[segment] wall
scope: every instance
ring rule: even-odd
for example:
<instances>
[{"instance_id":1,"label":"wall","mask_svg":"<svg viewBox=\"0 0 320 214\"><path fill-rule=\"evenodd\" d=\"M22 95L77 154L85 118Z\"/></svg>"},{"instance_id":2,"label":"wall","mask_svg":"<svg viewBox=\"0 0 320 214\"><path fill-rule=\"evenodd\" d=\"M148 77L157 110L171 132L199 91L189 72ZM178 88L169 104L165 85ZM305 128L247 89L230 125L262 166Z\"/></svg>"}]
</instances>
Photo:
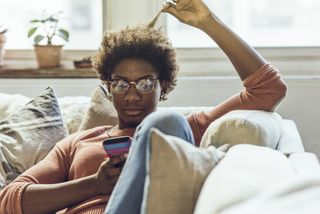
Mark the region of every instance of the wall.
<instances>
[{"instance_id":1,"label":"wall","mask_svg":"<svg viewBox=\"0 0 320 214\"><path fill-rule=\"evenodd\" d=\"M288 85L288 92L286 97L276 110L279 113L285 118L291 119L295 121L307 151L315 152L320 158L320 128L319 124L320 118L320 76L283 76ZM238 77L232 76L218 76L214 77L182 77L178 79L178 87L169 95L169 99L161 104L163 106L214 106L241 90L242 86ZM0 93L11 93L9 94L19 93L31 97L36 95L47 86L52 86L59 97L66 96L89 96L99 81L95 79L0 79Z\"/></svg>"}]
</instances>

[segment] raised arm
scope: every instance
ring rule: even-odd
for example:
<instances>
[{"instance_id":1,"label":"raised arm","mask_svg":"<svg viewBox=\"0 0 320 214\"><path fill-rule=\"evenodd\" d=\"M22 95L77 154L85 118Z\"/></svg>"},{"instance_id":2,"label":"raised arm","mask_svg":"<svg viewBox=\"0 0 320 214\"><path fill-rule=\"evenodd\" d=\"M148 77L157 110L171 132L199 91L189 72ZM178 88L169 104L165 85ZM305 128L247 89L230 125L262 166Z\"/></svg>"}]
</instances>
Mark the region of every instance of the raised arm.
<instances>
[{"instance_id":1,"label":"raised arm","mask_svg":"<svg viewBox=\"0 0 320 214\"><path fill-rule=\"evenodd\" d=\"M169 13L174 16L180 21L184 23L197 28L203 31L213 39L216 43L224 52L228 57L234 66L240 77L243 81L245 79L260 68L266 63L264 59L250 46L236 34L228 27L206 6L202 0L173 0L173 2L168 3L163 9L163 11Z\"/></svg>"}]
</instances>

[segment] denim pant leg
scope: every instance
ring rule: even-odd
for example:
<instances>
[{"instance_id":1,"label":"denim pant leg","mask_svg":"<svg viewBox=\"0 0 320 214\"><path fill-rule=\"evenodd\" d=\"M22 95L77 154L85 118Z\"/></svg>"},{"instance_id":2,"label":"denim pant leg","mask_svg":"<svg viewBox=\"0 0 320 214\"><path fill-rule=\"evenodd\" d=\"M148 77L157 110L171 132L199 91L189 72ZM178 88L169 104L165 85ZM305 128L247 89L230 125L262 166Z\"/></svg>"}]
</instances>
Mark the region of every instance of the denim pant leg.
<instances>
[{"instance_id":1,"label":"denim pant leg","mask_svg":"<svg viewBox=\"0 0 320 214\"><path fill-rule=\"evenodd\" d=\"M194 138L189 124L184 116L179 113L172 111L158 111L160 112L155 112L146 117L137 128L129 154L124 167L108 203L105 214L139 214L140 212L143 196L144 187L146 175L146 149L150 139L150 129L154 127L158 129L163 133L181 138L190 143L194 144Z\"/></svg>"}]
</instances>

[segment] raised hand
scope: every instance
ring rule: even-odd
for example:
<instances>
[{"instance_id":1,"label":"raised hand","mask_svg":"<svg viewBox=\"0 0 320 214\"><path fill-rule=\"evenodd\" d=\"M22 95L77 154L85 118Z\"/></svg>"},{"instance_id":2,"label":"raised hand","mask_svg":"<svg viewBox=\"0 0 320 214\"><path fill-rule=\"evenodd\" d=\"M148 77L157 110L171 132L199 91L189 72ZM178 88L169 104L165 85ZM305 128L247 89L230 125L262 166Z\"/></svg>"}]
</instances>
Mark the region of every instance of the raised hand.
<instances>
[{"instance_id":1,"label":"raised hand","mask_svg":"<svg viewBox=\"0 0 320 214\"><path fill-rule=\"evenodd\" d=\"M166 2L162 11L170 14L176 17L179 21L192 26L194 27L201 28L201 26L205 23L207 19L211 17L211 12L209 9L202 0L170 0Z\"/></svg>"}]
</instances>

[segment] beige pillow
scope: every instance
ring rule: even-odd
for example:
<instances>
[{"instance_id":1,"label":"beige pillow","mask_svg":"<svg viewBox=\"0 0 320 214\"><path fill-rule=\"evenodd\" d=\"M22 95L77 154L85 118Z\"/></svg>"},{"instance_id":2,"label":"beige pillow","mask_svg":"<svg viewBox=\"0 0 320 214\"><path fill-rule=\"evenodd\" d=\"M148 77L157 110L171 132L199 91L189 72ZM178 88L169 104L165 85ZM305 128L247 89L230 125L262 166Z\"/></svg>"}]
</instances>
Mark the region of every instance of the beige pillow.
<instances>
[{"instance_id":1,"label":"beige pillow","mask_svg":"<svg viewBox=\"0 0 320 214\"><path fill-rule=\"evenodd\" d=\"M67 136L68 136L68 131L63 122L59 106L53 90L51 88L47 88L42 94L32 99L23 107L19 111L12 114L0 122L0 172L8 184L16 175L21 173L43 159L56 143Z\"/></svg>"},{"instance_id":2,"label":"beige pillow","mask_svg":"<svg viewBox=\"0 0 320 214\"><path fill-rule=\"evenodd\" d=\"M151 143L147 149L147 176L145 186L145 192L142 207L142 213L163 214L192 214L194 209L195 203L203 183L208 174L224 155L224 153L215 149L214 147L204 148L198 148L176 137L166 135L155 129L151 129Z\"/></svg>"},{"instance_id":3,"label":"beige pillow","mask_svg":"<svg viewBox=\"0 0 320 214\"><path fill-rule=\"evenodd\" d=\"M107 97L102 88L101 87L103 86L98 86L93 92L91 95L91 101L90 106L85 115L78 130L78 131L85 130L99 126L106 125L110 125L114 126L114 125L118 124L118 120L117 113L111 101L107 99Z\"/></svg>"},{"instance_id":4,"label":"beige pillow","mask_svg":"<svg viewBox=\"0 0 320 214\"><path fill-rule=\"evenodd\" d=\"M84 116L88 110L90 101L90 97L82 96L67 96L69 97L64 97L58 98L58 100L63 118L65 123L66 123L68 128L69 134L73 134L73 133L77 132L84 117Z\"/></svg>"},{"instance_id":5,"label":"beige pillow","mask_svg":"<svg viewBox=\"0 0 320 214\"><path fill-rule=\"evenodd\" d=\"M218 147L224 144L236 145L237 144L251 144L263 146L267 146L274 149L276 148L281 135L282 134L281 117L276 113L254 110L236 110L232 111L211 123L204 134L200 143L200 147L207 147L211 145Z\"/></svg>"},{"instance_id":6,"label":"beige pillow","mask_svg":"<svg viewBox=\"0 0 320 214\"><path fill-rule=\"evenodd\" d=\"M253 197L260 192L279 182L294 178L296 175L295 171L290 162L283 154L275 150L265 147L253 145L237 145L229 149L225 156L215 168L211 172L206 179L198 198L194 214L208 214L219 213L225 209L247 199Z\"/></svg>"}]
</instances>

